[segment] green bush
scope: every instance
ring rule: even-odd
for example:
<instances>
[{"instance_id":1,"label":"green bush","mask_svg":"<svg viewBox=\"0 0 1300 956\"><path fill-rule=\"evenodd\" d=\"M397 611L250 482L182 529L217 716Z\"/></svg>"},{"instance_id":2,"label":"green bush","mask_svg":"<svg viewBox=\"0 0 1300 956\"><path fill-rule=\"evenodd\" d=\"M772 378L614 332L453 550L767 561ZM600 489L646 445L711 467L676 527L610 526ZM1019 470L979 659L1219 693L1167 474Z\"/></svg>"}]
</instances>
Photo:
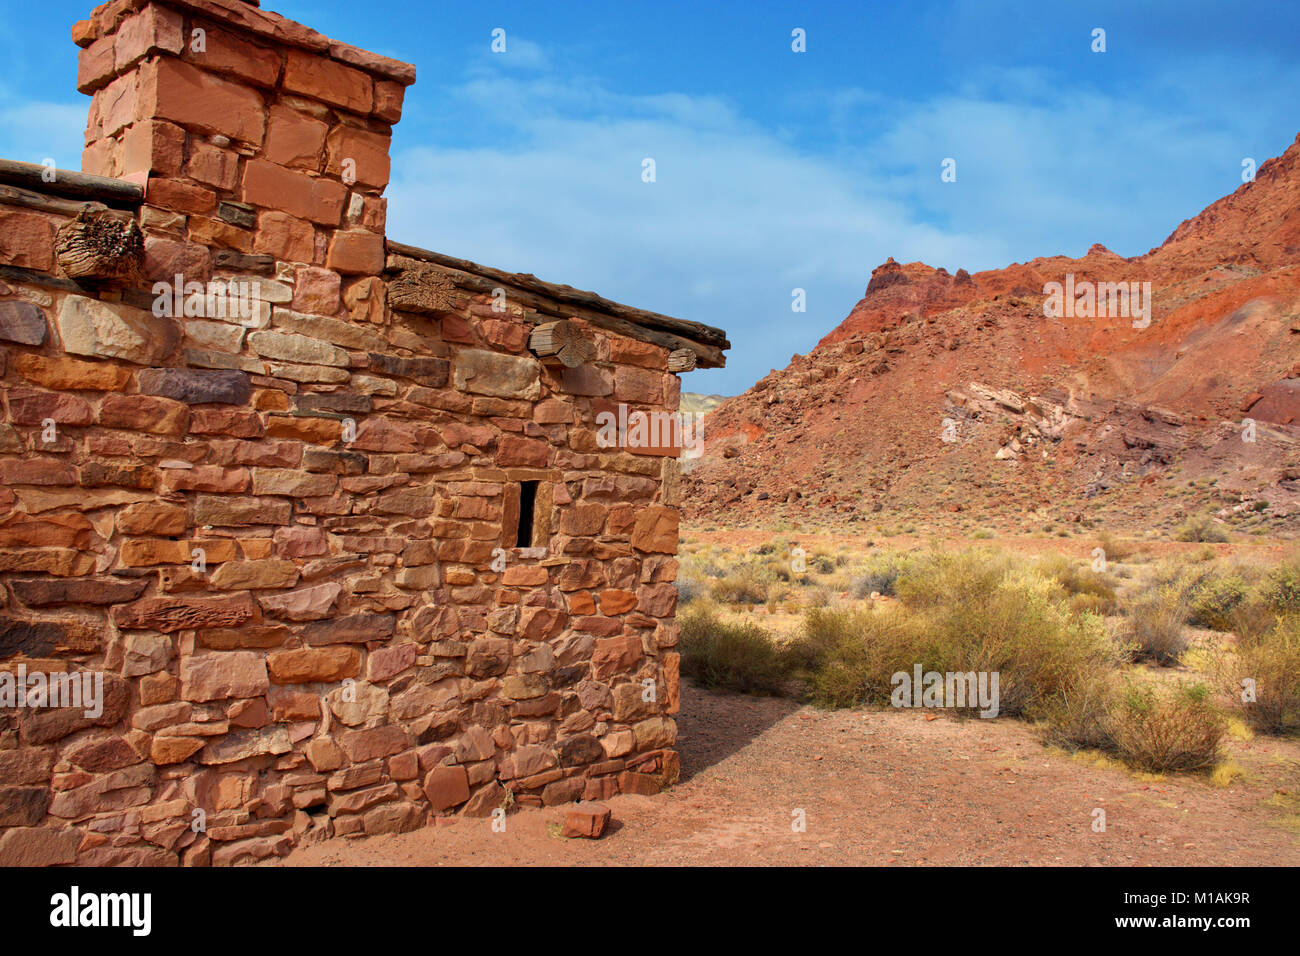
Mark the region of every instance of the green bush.
<instances>
[{"instance_id":1,"label":"green bush","mask_svg":"<svg viewBox=\"0 0 1300 956\"><path fill-rule=\"evenodd\" d=\"M1047 704L1082 675L1119 666L1119 656L1100 618L1091 614L1074 615L1062 601L1060 587L1031 568L1019 567L1005 557L980 550L954 553L932 552L909 564L897 583L901 604L861 611L809 611L791 654L812 685L815 699L829 707L888 702L892 689L892 675L921 666L923 671L999 673L999 713L1030 716L1045 712Z\"/></svg>"},{"instance_id":2,"label":"green bush","mask_svg":"<svg viewBox=\"0 0 1300 956\"><path fill-rule=\"evenodd\" d=\"M1211 769L1221 758L1220 746L1227 724L1210 702L1207 690L1202 684L1161 687L1130 685L1122 695L1113 718L1114 748L1119 757L1134 768L1157 773Z\"/></svg>"},{"instance_id":3,"label":"green bush","mask_svg":"<svg viewBox=\"0 0 1300 956\"><path fill-rule=\"evenodd\" d=\"M1064 683L1048 708L1047 741L1068 750L1091 749L1113 753L1115 737L1114 709L1117 698L1117 673L1112 671L1100 671L1093 674L1080 675Z\"/></svg>"},{"instance_id":4,"label":"green bush","mask_svg":"<svg viewBox=\"0 0 1300 956\"><path fill-rule=\"evenodd\" d=\"M1047 741L1071 750L1090 749L1114 755L1136 770L1158 773L1212 769L1221 759L1221 744L1227 724L1212 703L1204 685L1121 684L1116 673L1089 676L1066 690L1054 703L1049 718Z\"/></svg>"},{"instance_id":5,"label":"green bush","mask_svg":"<svg viewBox=\"0 0 1300 956\"><path fill-rule=\"evenodd\" d=\"M722 621L713 609L704 605L695 605L679 616L680 630L681 673L706 687L753 693L780 694L785 688L791 671L782 651L765 630L752 622L732 623Z\"/></svg>"},{"instance_id":6,"label":"green bush","mask_svg":"<svg viewBox=\"0 0 1300 956\"><path fill-rule=\"evenodd\" d=\"M1300 613L1300 553L1290 557L1271 570L1266 576L1260 588L1260 596L1263 602L1269 609L1281 614Z\"/></svg>"},{"instance_id":7,"label":"green bush","mask_svg":"<svg viewBox=\"0 0 1300 956\"><path fill-rule=\"evenodd\" d=\"M1184 625L1189 616L1188 603L1183 590L1175 585L1162 585L1144 594L1129 608L1125 634L1131 641L1136 659L1150 660L1162 665L1169 665L1176 662L1187 646Z\"/></svg>"},{"instance_id":8,"label":"green bush","mask_svg":"<svg viewBox=\"0 0 1300 956\"><path fill-rule=\"evenodd\" d=\"M932 643L928 646L924 629L916 618L896 606L857 611L830 609L813 609L806 612L801 633L789 648L789 659L807 679L815 702L827 707L845 707L888 704L892 689L891 678L898 671L910 672L917 660L937 660L937 647Z\"/></svg>"},{"instance_id":9,"label":"green bush","mask_svg":"<svg viewBox=\"0 0 1300 956\"><path fill-rule=\"evenodd\" d=\"M1190 518L1181 525L1175 534L1175 540L1182 542L1215 543L1225 543L1229 541L1229 537L1223 525L1207 515Z\"/></svg>"},{"instance_id":10,"label":"green bush","mask_svg":"<svg viewBox=\"0 0 1300 956\"><path fill-rule=\"evenodd\" d=\"M1189 589L1189 623L1219 631L1230 631L1233 614L1246 598L1250 587L1240 576L1227 574L1215 574L1204 579Z\"/></svg>"},{"instance_id":11,"label":"green bush","mask_svg":"<svg viewBox=\"0 0 1300 956\"><path fill-rule=\"evenodd\" d=\"M1113 579L1107 574L1093 570L1090 563L1073 561L1062 555L1053 555L1039 559L1037 569L1046 576L1055 580L1070 598L1082 597L1089 599L1072 603L1072 607L1079 611L1086 610L1101 614L1115 614L1117 603Z\"/></svg>"},{"instance_id":12,"label":"green bush","mask_svg":"<svg viewBox=\"0 0 1300 956\"><path fill-rule=\"evenodd\" d=\"M895 585L896 594L903 603L914 609L928 609L952 604L963 605L969 602L979 602L996 589L1006 577L1012 565L1009 557L983 548L955 552L929 551L911 561L901 570Z\"/></svg>"},{"instance_id":13,"label":"green bush","mask_svg":"<svg viewBox=\"0 0 1300 956\"><path fill-rule=\"evenodd\" d=\"M711 586L710 592L713 599L722 603L741 604L762 604L767 602L770 588L776 577L755 564L742 564L723 577L716 579Z\"/></svg>"},{"instance_id":14,"label":"green bush","mask_svg":"<svg viewBox=\"0 0 1300 956\"><path fill-rule=\"evenodd\" d=\"M1270 733L1281 733L1300 727L1300 614L1280 618L1272 629L1256 638L1241 639L1230 673L1232 679L1229 691L1240 701L1245 678L1253 681L1255 701L1241 704L1248 721L1259 730Z\"/></svg>"}]
</instances>

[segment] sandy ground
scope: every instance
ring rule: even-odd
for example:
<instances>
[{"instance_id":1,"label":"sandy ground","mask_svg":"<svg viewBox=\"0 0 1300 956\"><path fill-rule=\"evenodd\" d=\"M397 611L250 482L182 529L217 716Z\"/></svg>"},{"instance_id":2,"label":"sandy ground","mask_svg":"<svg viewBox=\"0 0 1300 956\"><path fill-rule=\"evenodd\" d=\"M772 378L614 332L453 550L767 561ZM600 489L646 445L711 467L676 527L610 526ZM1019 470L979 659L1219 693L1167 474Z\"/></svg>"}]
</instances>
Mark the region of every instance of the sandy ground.
<instances>
[{"instance_id":1,"label":"sandy ground","mask_svg":"<svg viewBox=\"0 0 1300 956\"><path fill-rule=\"evenodd\" d=\"M656 797L624 796L610 800L615 822L599 842L557 837L564 807L511 813L504 833L492 831L490 820L464 819L406 834L357 839L338 838L294 851L286 865L1150 865L1300 865L1300 741L1266 738L1230 743L1232 757L1247 774L1227 788L1214 787L1203 776L1145 780L1118 768L1098 767L1043 748L1033 728L1017 720L960 720L912 711L821 711L784 700L708 692L684 685L679 726L682 780ZM1094 809L1105 810L1106 832L1093 832ZM796 811L802 811L807 829L795 833Z\"/></svg>"}]
</instances>

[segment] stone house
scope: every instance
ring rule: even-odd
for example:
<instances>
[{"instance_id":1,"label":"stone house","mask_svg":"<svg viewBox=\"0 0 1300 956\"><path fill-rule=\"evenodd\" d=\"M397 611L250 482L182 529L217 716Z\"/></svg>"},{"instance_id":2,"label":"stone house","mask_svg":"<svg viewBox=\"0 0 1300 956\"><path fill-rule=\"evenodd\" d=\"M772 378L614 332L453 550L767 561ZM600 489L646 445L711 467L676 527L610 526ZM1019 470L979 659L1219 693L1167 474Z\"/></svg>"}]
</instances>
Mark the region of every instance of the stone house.
<instances>
[{"instance_id":1,"label":"stone house","mask_svg":"<svg viewBox=\"0 0 1300 956\"><path fill-rule=\"evenodd\" d=\"M81 173L0 162L0 864L231 864L281 855L301 841L416 829L450 813L486 818L498 809L657 791L677 775L678 654L675 618L679 489L678 440L604 442L596 423L603 412L676 412L680 370L723 364L723 331L610 302L593 294L386 241L385 221L390 139L415 67L348 46L242 0L114 0L74 26L79 90L92 96Z\"/></svg>"}]
</instances>

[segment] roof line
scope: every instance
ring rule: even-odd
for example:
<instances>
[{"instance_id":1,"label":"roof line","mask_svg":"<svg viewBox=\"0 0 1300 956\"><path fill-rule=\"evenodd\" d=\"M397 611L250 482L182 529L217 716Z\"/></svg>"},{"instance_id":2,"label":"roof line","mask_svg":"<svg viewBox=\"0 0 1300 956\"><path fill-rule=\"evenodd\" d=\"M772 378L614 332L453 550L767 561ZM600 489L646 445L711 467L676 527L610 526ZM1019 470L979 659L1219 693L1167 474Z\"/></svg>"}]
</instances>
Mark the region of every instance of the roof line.
<instances>
[{"instance_id":1,"label":"roof line","mask_svg":"<svg viewBox=\"0 0 1300 956\"><path fill-rule=\"evenodd\" d=\"M574 287L546 282L529 273L510 273L467 260L388 240L387 247L390 254L423 261L501 282L543 295L560 302L603 313L649 328L664 331L718 349L731 348L725 331L719 328L626 305Z\"/></svg>"}]
</instances>

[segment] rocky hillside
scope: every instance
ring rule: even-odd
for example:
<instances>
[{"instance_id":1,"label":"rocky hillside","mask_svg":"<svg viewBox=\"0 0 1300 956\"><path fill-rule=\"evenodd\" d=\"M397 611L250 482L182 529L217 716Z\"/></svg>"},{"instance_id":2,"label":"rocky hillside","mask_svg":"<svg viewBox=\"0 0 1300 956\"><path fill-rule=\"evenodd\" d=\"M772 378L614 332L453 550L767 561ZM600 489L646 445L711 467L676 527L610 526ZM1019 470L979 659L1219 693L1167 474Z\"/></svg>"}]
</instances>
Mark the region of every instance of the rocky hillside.
<instances>
[{"instance_id":1,"label":"rocky hillside","mask_svg":"<svg viewBox=\"0 0 1300 956\"><path fill-rule=\"evenodd\" d=\"M705 456L688 466L688 516L712 522L772 525L787 522L905 530L911 526L1004 531L1057 530L1079 523L1135 529L1182 522L1189 515L1209 511L1240 528L1285 534L1300 528L1300 138L1281 156L1262 164L1256 178L1180 225L1158 249L1126 259L1097 244L1082 258L1050 257L972 275L889 260L874 271L862 301L807 355L770 374L708 415ZM1100 300L1099 317L1080 315L1091 303L1064 293L1056 301L1058 317L1045 316L1048 284L1069 282L1075 297L1092 282ZM1150 283L1150 321L1138 316L1141 294L1131 297L1128 313L1118 289L1104 283Z\"/></svg>"}]
</instances>

